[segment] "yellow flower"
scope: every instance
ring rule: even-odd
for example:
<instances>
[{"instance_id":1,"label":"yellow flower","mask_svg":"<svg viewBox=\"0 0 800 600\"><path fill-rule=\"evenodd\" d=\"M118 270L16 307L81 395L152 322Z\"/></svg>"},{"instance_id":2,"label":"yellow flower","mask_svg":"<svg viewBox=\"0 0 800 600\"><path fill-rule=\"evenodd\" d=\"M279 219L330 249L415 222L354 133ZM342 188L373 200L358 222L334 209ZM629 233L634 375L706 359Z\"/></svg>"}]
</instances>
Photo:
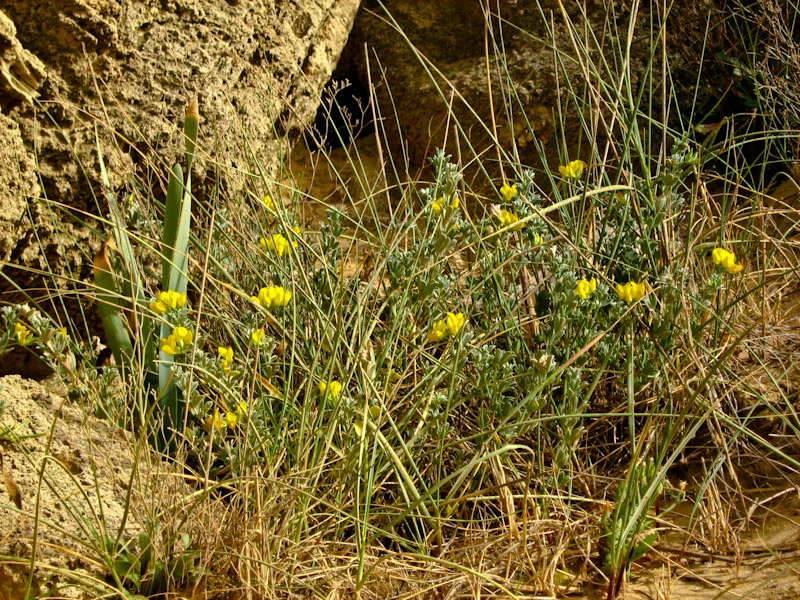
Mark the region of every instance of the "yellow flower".
<instances>
[{"instance_id":1,"label":"yellow flower","mask_svg":"<svg viewBox=\"0 0 800 600\"><path fill-rule=\"evenodd\" d=\"M62 335L63 337L67 337L68 333L67 332L67 327L65 326L56 332L56 334Z\"/></svg>"},{"instance_id":2,"label":"yellow flower","mask_svg":"<svg viewBox=\"0 0 800 600\"><path fill-rule=\"evenodd\" d=\"M433 342L438 342L445 338L448 332L447 330L447 326L444 320L439 320L434 323L431 331L427 335L427 340Z\"/></svg>"},{"instance_id":3,"label":"yellow flower","mask_svg":"<svg viewBox=\"0 0 800 600\"><path fill-rule=\"evenodd\" d=\"M509 186L507 182L504 182L500 190L501 195L503 196L504 200L508 202L516 196L518 192L516 184Z\"/></svg>"},{"instance_id":4,"label":"yellow flower","mask_svg":"<svg viewBox=\"0 0 800 600\"><path fill-rule=\"evenodd\" d=\"M559 165L559 171L562 177L566 179L578 179L587 165L581 159L570 161L567 165Z\"/></svg>"},{"instance_id":5,"label":"yellow flower","mask_svg":"<svg viewBox=\"0 0 800 600\"><path fill-rule=\"evenodd\" d=\"M30 330L23 324L19 322L17 322L14 327L14 333L20 345L25 345L28 338L30 334Z\"/></svg>"},{"instance_id":6,"label":"yellow flower","mask_svg":"<svg viewBox=\"0 0 800 600\"><path fill-rule=\"evenodd\" d=\"M160 292L155 302L149 303L149 308L154 312L158 314L163 315L172 310L176 310L185 306L187 299L186 294L169 290Z\"/></svg>"},{"instance_id":7,"label":"yellow flower","mask_svg":"<svg viewBox=\"0 0 800 600\"><path fill-rule=\"evenodd\" d=\"M229 371L232 364L233 356L233 352L232 347L222 347L218 347L219 356L223 359L222 366L225 371Z\"/></svg>"},{"instance_id":8,"label":"yellow flower","mask_svg":"<svg viewBox=\"0 0 800 600\"><path fill-rule=\"evenodd\" d=\"M525 227L527 223L519 222L519 217L515 214L505 209L501 209L498 218L499 218L501 227L506 227L510 226L513 230L519 230Z\"/></svg>"},{"instance_id":9,"label":"yellow flower","mask_svg":"<svg viewBox=\"0 0 800 600\"><path fill-rule=\"evenodd\" d=\"M318 386L319 391L321 395L325 396L329 396L334 399L338 397L342 389L342 385L339 381L335 380L331 380L330 382L321 381Z\"/></svg>"},{"instance_id":10,"label":"yellow flower","mask_svg":"<svg viewBox=\"0 0 800 600\"><path fill-rule=\"evenodd\" d=\"M232 412L226 412L225 421L229 429L235 428L238 418L236 413Z\"/></svg>"},{"instance_id":11,"label":"yellow flower","mask_svg":"<svg viewBox=\"0 0 800 600\"><path fill-rule=\"evenodd\" d=\"M589 281L582 279L578 281L578 285L574 292L579 297L584 300L588 298L596 289L597 285L596 279L594 277Z\"/></svg>"},{"instance_id":12,"label":"yellow flower","mask_svg":"<svg viewBox=\"0 0 800 600\"><path fill-rule=\"evenodd\" d=\"M736 274L743 270L744 266L741 264L736 263L736 259L735 254L720 247L713 249L712 256L713 263L721 270L729 274Z\"/></svg>"},{"instance_id":13,"label":"yellow flower","mask_svg":"<svg viewBox=\"0 0 800 600\"><path fill-rule=\"evenodd\" d=\"M269 287L260 288L258 296L251 296L251 299L257 304L267 309L274 307L279 307L284 306L289 303L292 295L291 291L287 290L279 286L269 286Z\"/></svg>"},{"instance_id":14,"label":"yellow flower","mask_svg":"<svg viewBox=\"0 0 800 600\"><path fill-rule=\"evenodd\" d=\"M180 326L173 329L172 334L167 338L162 338L162 351L171 356L185 354L193 339L193 333L185 327L180 327Z\"/></svg>"},{"instance_id":15,"label":"yellow flower","mask_svg":"<svg viewBox=\"0 0 800 600\"><path fill-rule=\"evenodd\" d=\"M245 415L246 415L248 410L248 406L246 402L242 400L243 401L240 401L237 407L236 412L239 418L241 418Z\"/></svg>"},{"instance_id":16,"label":"yellow flower","mask_svg":"<svg viewBox=\"0 0 800 600\"><path fill-rule=\"evenodd\" d=\"M281 234L279 233L267 238L260 238L260 242L265 251L272 251L280 257L291 252L293 248L298 247L298 242L294 241L290 242ZM295 228L295 231L299 233L299 228Z\"/></svg>"},{"instance_id":17,"label":"yellow flower","mask_svg":"<svg viewBox=\"0 0 800 600\"><path fill-rule=\"evenodd\" d=\"M253 331L250 336L251 342L256 346L261 346L265 333L264 328L260 328Z\"/></svg>"},{"instance_id":18,"label":"yellow flower","mask_svg":"<svg viewBox=\"0 0 800 600\"><path fill-rule=\"evenodd\" d=\"M432 203L432 209L437 215L441 214L444 208L445 202L445 197L441 197ZM460 204L460 200L458 196L454 196L449 204L450 208L456 209Z\"/></svg>"},{"instance_id":19,"label":"yellow flower","mask_svg":"<svg viewBox=\"0 0 800 600\"><path fill-rule=\"evenodd\" d=\"M270 210L274 210L275 208L275 203L274 201L269 194L268 194L263 197L262 202L266 207L266 208Z\"/></svg>"},{"instance_id":20,"label":"yellow flower","mask_svg":"<svg viewBox=\"0 0 800 600\"><path fill-rule=\"evenodd\" d=\"M624 285L616 284L616 290L620 298L626 302L629 306L643 298L646 293L646 288L643 282L630 282Z\"/></svg>"},{"instance_id":21,"label":"yellow flower","mask_svg":"<svg viewBox=\"0 0 800 600\"><path fill-rule=\"evenodd\" d=\"M465 318L461 312L456 313L448 312L446 318L435 322L432 327L432 331L427 334L427 340L433 342L438 342L450 335L456 335L462 328L465 323Z\"/></svg>"},{"instance_id":22,"label":"yellow flower","mask_svg":"<svg viewBox=\"0 0 800 600\"><path fill-rule=\"evenodd\" d=\"M217 428L221 428L225 427L226 423L219 415L219 409L216 407L214 412L213 417L207 417L204 421L212 427L212 429Z\"/></svg>"},{"instance_id":23,"label":"yellow flower","mask_svg":"<svg viewBox=\"0 0 800 600\"><path fill-rule=\"evenodd\" d=\"M448 312L447 316L445 321L448 332L452 335L456 335L461 329L465 323L465 318L462 312L454 313Z\"/></svg>"}]
</instances>

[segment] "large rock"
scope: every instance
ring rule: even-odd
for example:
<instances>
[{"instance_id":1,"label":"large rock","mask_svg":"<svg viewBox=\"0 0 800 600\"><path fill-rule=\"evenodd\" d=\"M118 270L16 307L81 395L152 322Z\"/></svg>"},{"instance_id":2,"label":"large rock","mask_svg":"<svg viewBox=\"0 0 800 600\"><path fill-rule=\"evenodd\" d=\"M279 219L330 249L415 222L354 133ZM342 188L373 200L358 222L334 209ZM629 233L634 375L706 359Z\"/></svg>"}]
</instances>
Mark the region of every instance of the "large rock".
<instances>
[{"instance_id":1,"label":"large rock","mask_svg":"<svg viewBox=\"0 0 800 600\"><path fill-rule=\"evenodd\" d=\"M337 75L367 81L367 55L372 82L378 82L376 92L392 150L398 161L406 151L412 166L419 166L447 141L447 151L455 156L460 147L465 163L473 158L464 138L456 140L454 123L458 121L490 174L497 175L497 150L489 132L495 129L499 145L507 152L516 144L522 164L558 166L559 149L574 158L588 158L587 141L584 137L582 150L577 148L582 132L574 105L564 106L565 70L579 94L583 88L582 75L567 20L576 26L575 40L582 45L595 34L612 69L618 68L610 51L615 44L625 44L629 21L637 23L631 51L630 80L635 92L642 79L653 49L648 34L651 18L657 23L658 16L650 13L652 3L643 3L638 12L631 15L631 3L611 0L576 3L562 0L502 0L488 3L492 13L487 29L486 2L396 0L384 3L390 16L377 0L364 0ZM687 3L674 3L670 31L677 27L682 37L671 40L670 48L688 52L691 40L701 41L709 6L692 7ZM594 42L587 43L594 64L600 64L600 51ZM560 131L559 102L568 114L564 116L568 131ZM422 65L411 45L432 65ZM614 33L606 24L614 19L619 27ZM533 137L544 147L544 157L539 153ZM689 20L698 32L688 32ZM504 48L497 53L494 45Z\"/></svg>"},{"instance_id":2,"label":"large rock","mask_svg":"<svg viewBox=\"0 0 800 600\"><path fill-rule=\"evenodd\" d=\"M97 552L104 540L92 539L92 535L114 537L124 522L124 534L130 538L142 531L139 508L148 496L147 485L164 485L145 465L149 460L136 461L136 441L132 435L86 414L84 409L50 393L38 383L15 376L0 377L0 393L4 401L4 410L0 412L0 431L8 432L0 443L3 459L4 478L0 483L0 555L0 598L23 598L27 579L34 523L32 518L14 510L15 506L25 513L40 516L37 531L39 568L35 571L32 590L35 597L69 582L58 570L70 570L87 577L103 578L102 558ZM137 469L139 477L133 478L134 489L130 491L130 512L125 519L132 473ZM10 496L8 477L13 483L17 494ZM87 597L83 594L68 594L64 597ZM139 481L149 482L141 488Z\"/></svg>"},{"instance_id":3,"label":"large rock","mask_svg":"<svg viewBox=\"0 0 800 600\"><path fill-rule=\"evenodd\" d=\"M64 255L73 252L73 276L85 273L86 256L91 256L92 246L81 239L79 249L70 236L88 237L63 225L63 216L39 196L84 212L81 218L90 221L105 211L99 180L95 133L99 131L113 188L132 187L134 179L158 181L181 147L180 134L184 106L191 95L199 94L201 113L200 155L237 169L249 165L243 149L247 147L269 173L277 168L282 143L314 118L321 90L330 77L349 34L360 0L271 1L267 0L4 0L0 6L0 123L3 176L0 188L0 258L12 261L2 271L20 285L34 285L29 272L17 266L64 269ZM200 188L203 169L214 165L200 159L196 176ZM0 276L0 290L11 287ZM34 162L39 179L30 176Z\"/></svg>"},{"instance_id":4,"label":"large rock","mask_svg":"<svg viewBox=\"0 0 800 600\"><path fill-rule=\"evenodd\" d=\"M23 233L26 199L37 196L39 192L33 158L26 149L17 123L0 113L0 173L0 261L8 261L20 237Z\"/></svg>"}]
</instances>

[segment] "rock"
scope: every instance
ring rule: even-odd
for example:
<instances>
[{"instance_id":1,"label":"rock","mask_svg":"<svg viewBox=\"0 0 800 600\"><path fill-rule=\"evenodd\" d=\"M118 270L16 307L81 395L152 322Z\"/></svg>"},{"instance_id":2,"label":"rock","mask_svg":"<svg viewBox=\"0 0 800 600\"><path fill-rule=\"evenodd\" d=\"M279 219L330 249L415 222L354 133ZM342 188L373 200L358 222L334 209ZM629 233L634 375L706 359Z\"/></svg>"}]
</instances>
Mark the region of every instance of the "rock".
<instances>
[{"instance_id":1,"label":"rock","mask_svg":"<svg viewBox=\"0 0 800 600\"><path fill-rule=\"evenodd\" d=\"M16 29L12 21L0 11L0 74L0 88L4 94L13 98L30 101L38 95L37 91L45 78L45 67L39 59L23 48L16 36Z\"/></svg>"},{"instance_id":2,"label":"rock","mask_svg":"<svg viewBox=\"0 0 800 600\"><path fill-rule=\"evenodd\" d=\"M100 566L103 561L100 550L103 536L115 536L123 522L134 461L135 443L133 436L86 414L84 410L63 398L50 394L38 383L15 376L0 377L0 395L4 402L0 417L0 446L6 471L14 481L20 493L21 510L29 514L36 514L38 493L38 560L49 568L36 569L32 595L37 596L66 583L57 573L57 568L67 568L78 574L103 579L105 572ZM0 598L23 598L31 550L32 519L14 511L5 485L0 480L0 555L20 557L20 562L0 560ZM124 529L125 536L137 535L142 529L139 504L148 486L157 484L146 471L140 456L139 471ZM39 471L42 467L44 475L40 486Z\"/></svg>"},{"instance_id":3,"label":"rock","mask_svg":"<svg viewBox=\"0 0 800 600\"><path fill-rule=\"evenodd\" d=\"M38 196L39 192L36 175L36 167L32 156L26 149L17 123L0 113L0 146L3 150L0 154L0 262L9 261L18 241L28 227L24 227L26 207L26 199Z\"/></svg>"},{"instance_id":4,"label":"rock","mask_svg":"<svg viewBox=\"0 0 800 600\"><path fill-rule=\"evenodd\" d=\"M398 117L385 118L394 155L406 145L411 164L418 166L449 138L448 151L454 153L453 119L449 119L450 131L446 131L448 121L447 114L452 92L447 80L463 98L452 97L453 115L462 125L470 141L479 152L492 145L485 125L491 128L493 108L501 145L509 151L513 135L521 149L527 148L531 141L518 110L515 115L519 120L513 128L505 117L504 91L508 91L505 77L499 69L490 45L489 52L493 94L490 100L487 90L487 67L484 42L486 29L483 3L441 2L433 6L413 0L399 0L386 6L412 45L442 73L433 79L375 0L367 0L356 20L349 45L339 69L348 69L363 81L366 77L367 67L364 46L368 47L372 80L378 82L376 93L382 114L396 107ZM500 3L501 14L515 26L504 25L502 33L509 76L536 134L550 135L557 90L553 54L546 46L547 26L534 2L504 2ZM556 24L557 36L564 38L564 27ZM544 2L551 11L557 2ZM474 108L474 115L464 102Z\"/></svg>"},{"instance_id":5,"label":"rock","mask_svg":"<svg viewBox=\"0 0 800 600\"><path fill-rule=\"evenodd\" d=\"M227 166L223 179L242 168L249 170L255 156L268 174L276 172L283 145L314 118L321 90L330 77L349 34L360 0L267 1L199 0L5 0L0 17L0 129L12 137L12 153L3 154L3 166L24 174L23 184L1 192L3 205L14 205L4 220L18 222L21 208L30 201L32 220L23 217L23 235L14 235L14 228L2 220L0 248L18 266L37 266L47 258L52 269L66 274L65 254L73 253L73 276L87 275L96 238L77 231L86 231L80 223L65 226L65 217L38 199L40 195L80 212L80 219L96 227L106 209L99 182L96 130L100 138L112 185L122 196L140 181L152 181L158 193L159 182L179 154L184 106L191 95L199 94L201 113L199 153L195 174L196 188L203 188L202 175L218 163ZM21 287L33 287L36 279L13 265L3 269ZM42 189L31 186L30 165L35 162ZM0 292L12 287L0 277ZM75 232L81 241L70 239Z\"/></svg>"},{"instance_id":6,"label":"rock","mask_svg":"<svg viewBox=\"0 0 800 600\"><path fill-rule=\"evenodd\" d=\"M558 5L563 4L566 14L579 30L578 37L606 32L606 20L616 18L621 27L616 36L601 37L607 48L625 38L631 3L609 0L581 3L552 0L505 0L489 3L493 13L487 50L486 2L396 0L385 5L403 33L399 32L377 0L365 0L336 74L367 82L367 51L372 82L378 83L376 93L396 162L407 152L412 168L425 165L425 160L447 141L447 151L455 156L461 148L464 164L474 157L466 141L481 155L481 162L493 177L498 175L497 153L490 133L495 126L500 147L509 154L515 142L522 163L536 167L543 162L533 138L542 144L546 161L553 170L559 163L559 147L565 145L570 159L587 158L587 143L572 105L566 107L567 132L559 130L558 104L566 99L562 88L565 78L549 40L554 40L564 68L574 84L583 85L570 33ZM635 88L642 79L652 49L647 34L651 10L643 6L636 15L637 30L641 32L632 45L631 82ZM673 22L686 29L677 12L689 13L690 7L675 7ZM432 64L424 66L409 46L409 42ZM461 124L465 135L456 143L455 120ZM498 54L492 45L502 45L504 52ZM689 40L674 44L684 50ZM583 137L583 150L578 150L578 140ZM452 101L452 116L448 119L448 106ZM514 108L509 119L509 97ZM428 70L441 73L432 79ZM499 28L497 11L504 22ZM591 55L600 57L596 47Z\"/></svg>"}]
</instances>

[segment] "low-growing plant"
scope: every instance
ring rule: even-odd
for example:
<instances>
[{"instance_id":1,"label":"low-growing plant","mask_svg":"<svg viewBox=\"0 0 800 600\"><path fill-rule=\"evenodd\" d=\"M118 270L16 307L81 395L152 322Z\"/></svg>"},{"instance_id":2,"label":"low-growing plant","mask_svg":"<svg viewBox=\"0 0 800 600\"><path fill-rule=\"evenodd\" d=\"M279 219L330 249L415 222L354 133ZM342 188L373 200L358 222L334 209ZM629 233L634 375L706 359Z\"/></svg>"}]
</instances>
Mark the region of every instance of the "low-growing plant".
<instances>
[{"instance_id":1,"label":"low-growing plant","mask_svg":"<svg viewBox=\"0 0 800 600\"><path fill-rule=\"evenodd\" d=\"M744 348L759 309L751 298L797 269L782 270L772 281L762 275L778 258L756 252L753 209L714 203L708 194L723 149L713 136L699 141L691 124L673 130L669 114L656 114L645 90L669 89L669 64L653 55L636 85L628 60L605 61L596 33L562 15L574 47L569 52L547 41L566 84L560 115L572 115L585 141L562 145L560 167L531 169L483 123L499 159L489 161L454 117L458 145L434 151L426 180L384 173L378 187L366 183L342 205L328 205L283 177L267 173L255 156L245 153L250 169L221 174L213 193L199 201L191 195L191 165L197 137L191 111L185 127L187 171L172 169L162 216L144 186L133 186L128 199L106 182L111 237L98 255L95 290L115 365L94 371L73 358L93 353L30 307L5 307L0 352L16 345L36 350L79 392L90 390L98 414L134 416L127 424L150 429L156 447L170 450L187 480L223 505L227 547L207 549L250 594L330 594L315 578L326 569L347 574L357 596L384 564L411 556L428 570L449 568L513 597L512 584L552 594L592 564L612 600L623 592L634 562L655 547L657 531L690 492L669 482L686 449L723 426L771 453L779 449L749 429L751 420L720 404L716 389L737 379L730 358ZM193 578L212 558L174 533L158 559L152 551L160 529L151 527L142 537L108 542L104 562L116 587L144 596L171 591L169 583ZM472 567L459 552L497 537L517 571L505 581ZM512 117L526 111L503 64L503 43L492 37ZM161 289L151 297L145 258L160 237ZM607 22L614 43L632 39L640 24L632 13L627 23ZM441 76L432 78L446 105L458 95ZM207 226L204 236L192 235L192 204ZM345 191L346 178L331 155L321 154ZM359 174L356 146L347 149L348 168ZM664 35L660 24L647 32L654 49ZM587 535L590 543L580 543L564 522ZM386 139L385 123L377 119L378 140ZM306 218L321 203L325 216ZM464 177L475 166L481 175Z\"/></svg>"},{"instance_id":2,"label":"low-growing plant","mask_svg":"<svg viewBox=\"0 0 800 600\"><path fill-rule=\"evenodd\" d=\"M115 544L115 540L107 539L107 551L111 561L108 566L109 574L108 579L114 581L130 594L126 597L137 600L163 594L188 581L196 580L199 575L198 564L201 552L193 548L189 534L184 533L172 544L176 548L169 548L171 539L163 540L159 525L157 522L150 532L143 532L135 539L121 540ZM167 546L164 557L159 555L158 550L162 550Z\"/></svg>"}]
</instances>

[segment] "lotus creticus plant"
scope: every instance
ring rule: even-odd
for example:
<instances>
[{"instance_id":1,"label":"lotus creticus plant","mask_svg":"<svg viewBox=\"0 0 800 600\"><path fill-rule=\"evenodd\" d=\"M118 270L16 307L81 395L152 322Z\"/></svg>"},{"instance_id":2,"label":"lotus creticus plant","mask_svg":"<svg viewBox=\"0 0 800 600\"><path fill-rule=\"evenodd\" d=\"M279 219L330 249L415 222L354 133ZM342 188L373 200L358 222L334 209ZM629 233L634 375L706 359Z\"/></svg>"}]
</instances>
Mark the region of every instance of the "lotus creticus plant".
<instances>
[{"instance_id":1,"label":"lotus creticus plant","mask_svg":"<svg viewBox=\"0 0 800 600\"><path fill-rule=\"evenodd\" d=\"M295 248L299 245L297 241L288 241L282 234L278 233L268 238L260 238L260 243L264 250L278 255L280 257L290 253ZM294 227L293 231L298 234L300 233L300 227Z\"/></svg>"},{"instance_id":2,"label":"lotus creticus plant","mask_svg":"<svg viewBox=\"0 0 800 600\"><path fill-rule=\"evenodd\" d=\"M338 397L342 389L342 385L339 381L335 380L328 381L330 382L322 381L318 384L318 389L321 395L335 399Z\"/></svg>"},{"instance_id":3,"label":"lotus creticus plant","mask_svg":"<svg viewBox=\"0 0 800 600\"><path fill-rule=\"evenodd\" d=\"M438 342L450 335L456 335L462 328L466 321L464 315L460 312L456 313L448 312L446 318L435 322L427 336L427 340L433 342Z\"/></svg>"},{"instance_id":4,"label":"lotus creticus plant","mask_svg":"<svg viewBox=\"0 0 800 600\"><path fill-rule=\"evenodd\" d=\"M176 356L185 354L191 345L193 338L193 332L184 327L180 326L173 329L172 334L166 338L162 338L162 351L171 356Z\"/></svg>"},{"instance_id":5,"label":"lotus creticus plant","mask_svg":"<svg viewBox=\"0 0 800 600\"><path fill-rule=\"evenodd\" d=\"M559 172L564 179L579 179L587 165L581 159L571 161L566 165L559 165Z\"/></svg>"},{"instance_id":6,"label":"lotus creticus plant","mask_svg":"<svg viewBox=\"0 0 800 600\"><path fill-rule=\"evenodd\" d=\"M518 191L516 183L510 186L505 181L502 187L501 186L500 192L506 202L510 201L517 195Z\"/></svg>"},{"instance_id":7,"label":"lotus creticus plant","mask_svg":"<svg viewBox=\"0 0 800 600\"><path fill-rule=\"evenodd\" d=\"M23 323L17 322L14 326L14 334L17 339L18 343L23 346L25 345L30 335L30 331Z\"/></svg>"},{"instance_id":8,"label":"lotus creticus plant","mask_svg":"<svg viewBox=\"0 0 800 600\"><path fill-rule=\"evenodd\" d=\"M643 298L646 294L646 285L642 282L629 282L624 285L616 284L616 290L620 298L626 302L629 306Z\"/></svg>"},{"instance_id":9,"label":"lotus creticus plant","mask_svg":"<svg viewBox=\"0 0 800 600\"><path fill-rule=\"evenodd\" d=\"M434 201L432 205L432 209L436 215L441 215L446 205L453 209L457 209L460 204L460 200L458 196L453 196L449 202L446 202L445 197L441 197Z\"/></svg>"},{"instance_id":10,"label":"lotus creticus plant","mask_svg":"<svg viewBox=\"0 0 800 600\"><path fill-rule=\"evenodd\" d=\"M578 281L578 285L574 291L574 294L583 300L585 300L596 290L597 286L596 278L592 277L591 280L582 279Z\"/></svg>"},{"instance_id":11,"label":"lotus creticus plant","mask_svg":"<svg viewBox=\"0 0 800 600\"><path fill-rule=\"evenodd\" d=\"M252 301L265 309L269 309L275 307L282 307L288 304L291 299L292 294L290 290L287 290L280 286L270 286L259 289L258 296L251 296Z\"/></svg>"},{"instance_id":12,"label":"lotus creticus plant","mask_svg":"<svg viewBox=\"0 0 800 600\"><path fill-rule=\"evenodd\" d=\"M225 372L229 372L233 361L234 352L231 346L225 347L220 346L218 349L218 353L222 360L222 365Z\"/></svg>"},{"instance_id":13,"label":"lotus creticus plant","mask_svg":"<svg viewBox=\"0 0 800 600\"><path fill-rule=\"evenodd\" d=\"M712 260L719 270L728 274L736 274L743 270L743 264L736 263L736 258L734 253L720 247L713 249L712 256Z\"/></svg>"},{"instance_id":14,"label":"lotus creticus plant","mask_svg":"<svg viewBox=\"0 0 800 600\"><path fill-rule=\"evenodd\" d=\"M250 340L254 346L261 346L265 335L265 332L263 328L259 328L252 331L250 335Z\"/></svg>"},{"instance_id":15,"label":"lotus creticus plant","mask_svg":"<svg viewBox=\"0 0 800 600\"><path fill-rule=\"evenodd\" d=\"M170 290L159 292L155 301L148 304L151 311L160 315L164 315L171 311L177 310L185 306L187 301L187 297L185 293L180 293Z\"/></svg>"},{"instance_id":16,"label":"lotus creticus plant","mask_svg":"<svg viewBox=\"0 0 800 600\"><path fill-rule=\"evenodd\" d=\"M500 222L500 226L504 228L509 227L514 230L521 230L526 226L526 222L519 222L519 216L505 209L500 209L498 216Z\"/></svg>"}]
</instances>

